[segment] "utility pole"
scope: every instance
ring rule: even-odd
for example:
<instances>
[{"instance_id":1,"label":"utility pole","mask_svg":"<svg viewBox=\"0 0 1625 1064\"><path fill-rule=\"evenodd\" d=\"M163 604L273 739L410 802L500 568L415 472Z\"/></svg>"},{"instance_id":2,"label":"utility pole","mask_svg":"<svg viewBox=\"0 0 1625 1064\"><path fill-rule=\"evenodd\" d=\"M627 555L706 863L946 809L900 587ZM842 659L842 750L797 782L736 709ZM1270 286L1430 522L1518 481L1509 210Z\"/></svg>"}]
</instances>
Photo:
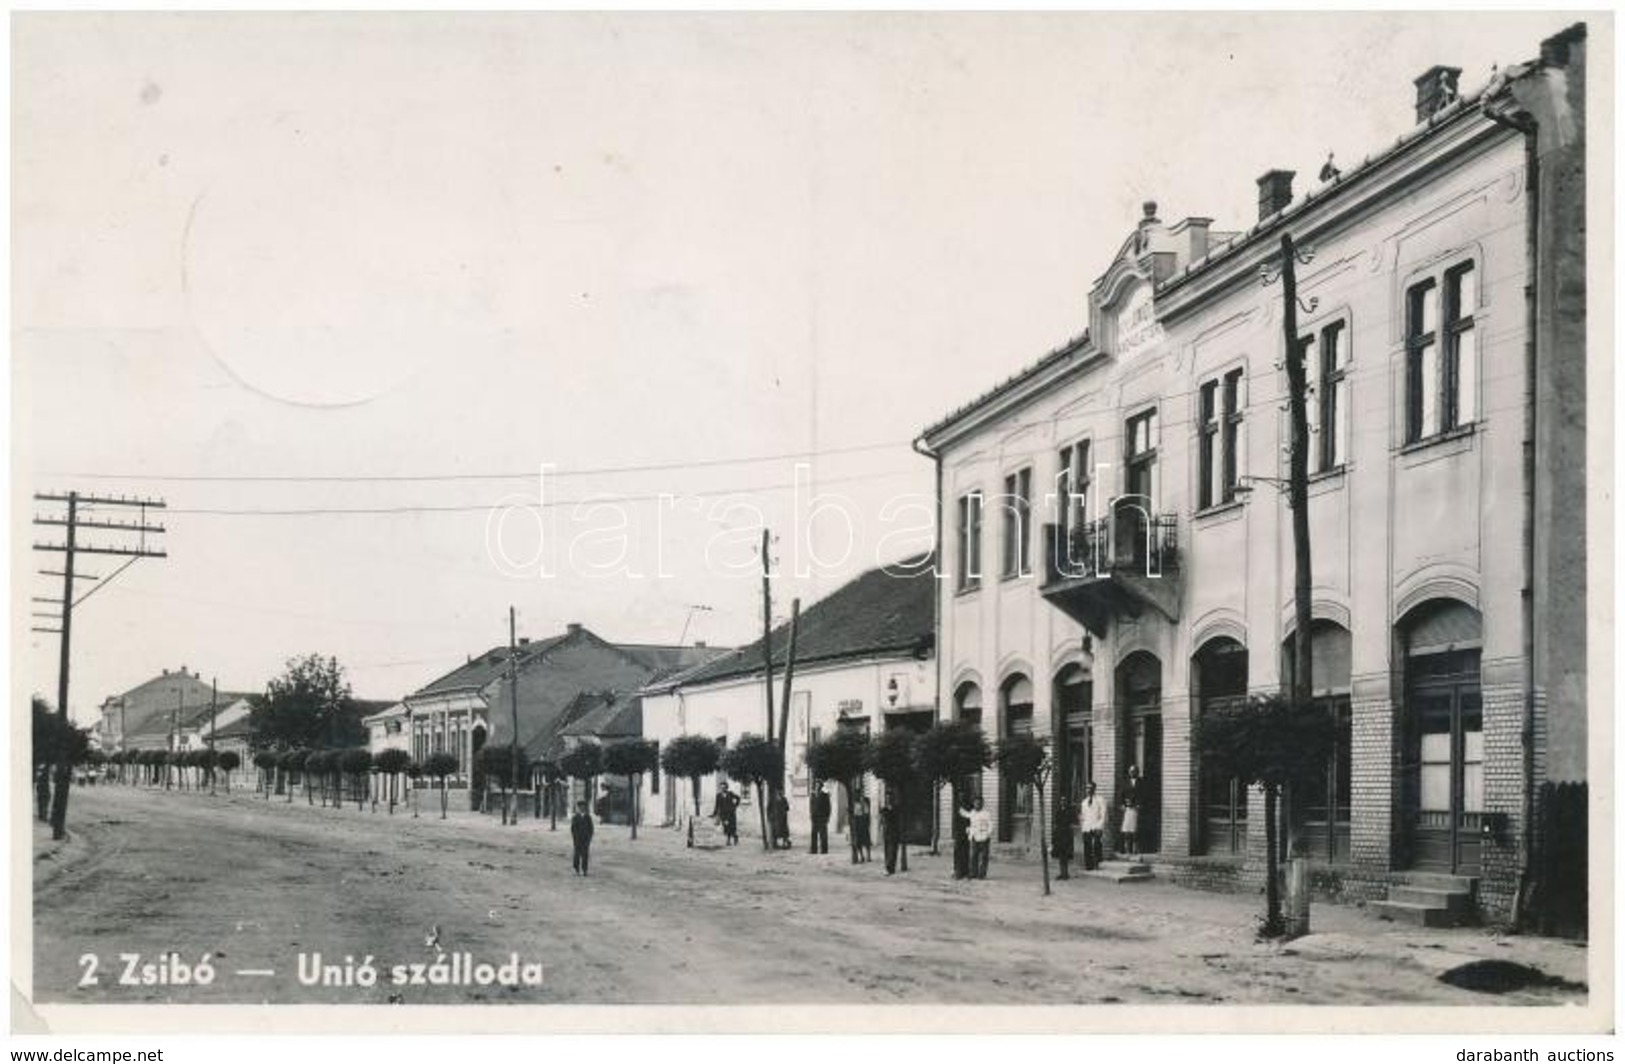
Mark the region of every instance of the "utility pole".
<instances>
[{"instance_id":1,"label":"utility pole","mask_svg":"<svg viewBox=\"0 0 1625 1064\"><path fill-rule=\"evenodd\" d=\"M175 759L173 755L178 751L179 744L178 737L179 719L184 710L184 687L179 690L177 707L171 711L171 726L168 744L168 749L170 754L169 763L166 767L166 781L172 783L179 774L177 770L180 766L174 763ZM182 674L183 678L185 674L184 668Z\"/></svg>"},{"instance_id":2,"label":"utility pole","mask_svg":"<svg viewBox=\"0 0 1625 1064\"><path fill-rule=\"evenodd\" d=\"M510 748L510 785L508 790L515 795L515 807L510 819L507 800L504 801L504 824L509 826L516 825L518 816L517 805L517 796L519 765L519 731L517 697L518 672L517 653L516 616L514 607L510 605L510 682L509 686L511 715L513 732Z\"/></svg>"},{"instance_id":3,"label":"utility pole","mask_svg":"<svg viewBox=\"0 0 1625 1064\"><path fill-rule=\"evenodd\" d=\"M1293 647L1293 681L1291 694L1294 705L1301 711L1309 705L1313 691L1310 629L1312 576L1310 533L1307 500L1310 438L1306 399L1308 387L1305 348L1298 335L1297 317L1298 305L1295 265L1301 260L1290 234L1283 233L1281 242L1283 297L1283 324L1286 352L1291 438L1289 473L1289 503L1292 513L1294 560L1295 637Z\"/></svg>"},{"instance_id":4,"label":"utility pole","mask_svg":"<svg viewBox=\"0 0 1625 1064\"><path fill-rule=\"evenodd\" d=\"M63 578L60 629L38 628L34 631L60 633L58 716L64 738L71 727L68 706L70 682L72 616L74 607L107 585L103 582L75 599L75 579L100 580L96 575L75 573L77 555L82 553L125 557L130 560L108 577L108 583L141 557L166 557L165 552L146 547L147 533L159 534L165 531L162 525L149 525L146 520L147 508L162 509L166 504L160 500L85 495L72 491L65 494L35 493L34 501L67 505L66 515L35 515L35 525L65 527L64 543L34 543L35 550L63 553L63 570L41 570L44 574ZM68 793L73 769L62 756L56 764L51 812L53 840L65 839ZM139 534L138 546L109 547L81 544L77 538L80 528ZM86 520L80 514L80 507L138 507L141 517L135 522Z\"/></svg>"},{"instance_id":5,"label":"utility pole","mask_svg":"<svg viewBox=\"0 0 1625 1064\"><path fill-rule=\"evenodd\" d=\"M770 577L770 532L764 527L761 537L763 624L764 685L766 712L766 737L770 743L774 738L773 666L771 641L772 621L772 611Z\"/></svg>"},{"instance_id":6,"label":"utility pole","mask_svg":"<svg viewBox=\"0 0 1625 1064\"><path fill-rule=\"evenodd\" d=\"M778 742L780 759L783 764L786 758L788 727L797 641L800 602L798 597L792 600L791 618L789 623L788 644L781 701ZM781 777L774 785L775 794L782 792L785 780ZM785 764L786 773L789 767Z\"/></svg>"},{"instance_id":7,"label":"utility pole","mask_svg":"<svg viewBox=\"0 0 1625 1064\"><path fill-rule=\"evenodd\" d=\"M215 746L215 738L218 707L218 694L217 677L212 677L211 683L210 733L208 742L209 756L210 795L216 795L216 780L217 772ZM307 785L307 795L310 790Z\"/></svg>"}]
</instances>

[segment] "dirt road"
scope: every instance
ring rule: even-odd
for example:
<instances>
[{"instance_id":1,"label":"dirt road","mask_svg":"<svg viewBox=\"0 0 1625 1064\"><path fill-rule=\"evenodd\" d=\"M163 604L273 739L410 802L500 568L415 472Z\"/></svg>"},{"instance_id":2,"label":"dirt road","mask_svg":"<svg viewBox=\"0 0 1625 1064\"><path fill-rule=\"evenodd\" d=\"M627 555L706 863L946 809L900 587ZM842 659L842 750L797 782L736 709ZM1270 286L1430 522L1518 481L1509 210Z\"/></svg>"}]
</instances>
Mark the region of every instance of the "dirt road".
<instances>
[{"instance_id":1,"label":"dirt road","mask_svg":"<svg viewBox=\"0 0 1625 1064\"><path fill-rule=\"evenodd\" d=\"M1340 906L1316 906L1316 935L1285 949L1254 944L1256 898L1198 893L1162 883L1128 885L1073 879L1042 898L1036 865L996 861L986 882L952 882L945 857L914 854L910 874L886 877L879 862L853 867L844 853L763 852L755 839L723 852L687 850L673 831L647 827L633 843L624 827L600 826L590 878L571 874L567 826L528 820L513 828L463 811L442 822L432 801L415 821L408 812L334 810L254 796L150 791L112 785L75 791L72 840L60 845L35 832L35 998L70 1002L591 1003L819 1004L1102 1003L1556 1004L1584 1000L1584 990L1556 985L1490 997L1440 983L1428 953L1533 961L1554 975L1583 980L1585 950L1577 946L1469 932L1410 932ZM445 956L496 965L511 956L546 965L543 986L416 985L389 985L393 966L429 965L440 953L425 942L436 927ZM299 957L318 953L329 966L370 959L382 976L376 985L304 985ZM207 955L216 974L209 986L141 984L140 968L174 951L189 966ZM124 982L131 954L139 956L134 987ZM95 983L84 986L88 954L96 957Z\"/></svg>"}]
</instances>

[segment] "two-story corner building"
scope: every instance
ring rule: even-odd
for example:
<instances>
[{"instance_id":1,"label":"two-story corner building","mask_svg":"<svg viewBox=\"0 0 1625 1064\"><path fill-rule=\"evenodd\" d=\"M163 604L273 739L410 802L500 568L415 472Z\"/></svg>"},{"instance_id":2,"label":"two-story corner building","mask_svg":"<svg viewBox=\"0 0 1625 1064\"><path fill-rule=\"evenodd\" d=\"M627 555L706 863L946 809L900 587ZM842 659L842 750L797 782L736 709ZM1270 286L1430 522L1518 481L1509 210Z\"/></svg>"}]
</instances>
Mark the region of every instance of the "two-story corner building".
<instances>
[{"instance_id":1,"label":"two-story corner building","mask_svg":"<svg viewBox=\"0 0 1625 1064\"><path fill-rule=\"evenodd\" d=\"M99 708L101 731L107 749L114 750L144 745L154 748L170 750L178 716L191 719L201 708L208 707L215 693L210 683L184 665L177 671L165 669L160 674L124 692L105 698ZM238 695L222 694L222 698L233 699ZM140 744L131 740L139 736Z\"/></svg>"},{"instance_id":2,"label":"two-story corner building","mask_svg":"<svg viewBox=\"0 0 1625 1064\"><path fill-rule=\"evenodd\" d=\"M1153 203L1089 294L1089 331L925 431L920 446L939 463L942 561L938 658L946 716L978 720L993 738L1030 731L1053 740L1060 793L1075 795L1092 779L1116 809L1130 765L1143 777L1138 839L1165 875L1203 885L1258 883L1263 846L1259 803L1228 779L1211 778L1193 752L1193 723L1218 700L1283 689L1294 632L1292 516L1280 487L1288 473L1282 286L1263 282L1278 271L1283 233L1313 258L1298 268L1298 330L1311 378L1312 688L1338 727L1337 749L1313 793L1297 795L1301 829L1321 888L1372 900L1409 881L1394 914L1432 920L1467 893L1489 919L1507 920L1531 885L1541 784L1585 780L1584 26L1574 27L1470 97L1458 94L1455 69L1435 68L1417 80L1417 126L1387 149L1295 198L1285 170L1260 178L1259 222L1243 233L1218 233L1205 217L1164 224ZM1002 840L1021 844L1032 832L1032 796L1015 792L990 771L983 782Z\"/></svg>"}]
</instances>

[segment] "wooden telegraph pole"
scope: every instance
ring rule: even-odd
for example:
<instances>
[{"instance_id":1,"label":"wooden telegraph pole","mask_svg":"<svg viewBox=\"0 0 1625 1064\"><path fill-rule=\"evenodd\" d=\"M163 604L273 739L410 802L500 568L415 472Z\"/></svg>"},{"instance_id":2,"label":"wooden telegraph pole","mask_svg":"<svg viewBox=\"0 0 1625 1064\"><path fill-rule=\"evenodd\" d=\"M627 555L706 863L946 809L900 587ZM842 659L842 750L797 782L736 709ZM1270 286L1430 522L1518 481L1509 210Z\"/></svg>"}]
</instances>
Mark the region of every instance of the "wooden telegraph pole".
<instances>
[{"instance_id":1,"label":"wooden telegraph pole","mask_svg":"<svg viewBox=\"0 0 1625 1064\"><path fill-rule=\"evenodd\" d=\"M771 640L772 622L772 610L770 576L770 532L764 527L761 537L763 631L764 686L766 714L766 738L771 742L774 738L773 665Z\"/></svg>"},{"instance_id":2,"label":"wooden telegraph pole","mask_svg":"<svg viewBox=\"0 0 1625 1064\"><path fill-rule=\"evenodd\" d=\"M68 709L70 682L72 620L73 609L142 557L163 558L167 553L146 547L146 534L163 534L164 526L147 524L146 510L165 508L162 500L85 495L72 491L65 494L35 493L35 502L67 505L65 515L35 515L33 524L65 528L63 543L34 543L33 550L63 553L63 570L41 570L44 575L62 577L60 629L37 627L35 631L60 633L58 700L57 712L64 737L71 727ZM51 817L53 840L65 839L68 795L73 770L65 756L59 756L55 767ZM96 575L75 573L78 554L127 557L129 561L82 596L75 597L75 580L100 580ZM137 546L102 546L80 543L78 533L83 528L139 535ZM81 507L135 507L141 511L136 522L87 519L81 514Z\"/></svg>"},{"instance_id":3,"label":"wooden telegraph pole","mask_svg":"<svg viewBox=\"0 0 1625 1064\"><path fill-rule=\"evenodd\" d=\"M518 814L517 800L519 765L519 729L517 699L518 669L517 654L516 616L514 607L510 605L510 660L510 707L513 732L510 747L510 780L508 790L514 797L514 808L510 818L507 799L504 803L504 824L510 826L517 824Z\"/></svg>"}]
</instances>

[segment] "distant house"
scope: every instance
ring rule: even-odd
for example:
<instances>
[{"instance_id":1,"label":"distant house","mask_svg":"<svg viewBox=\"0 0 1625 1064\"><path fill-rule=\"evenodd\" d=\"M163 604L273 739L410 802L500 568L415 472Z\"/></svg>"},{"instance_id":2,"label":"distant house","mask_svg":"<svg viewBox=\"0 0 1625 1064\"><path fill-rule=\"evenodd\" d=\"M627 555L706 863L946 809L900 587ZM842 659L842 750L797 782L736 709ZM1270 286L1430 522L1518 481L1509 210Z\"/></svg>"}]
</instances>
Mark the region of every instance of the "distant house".
<instances>
[{"instance_id":1,"label":"distant house","mask_svg":"<svg viewBox=\"0 0 1625 1064\"><path fill-rule=\"evenodd\" d=\"M527 758L533 760L560 748L559 728L582 693L630 695L656 676L705 661L719 652L702 646L686 647L640 644L614 645L578 624L569 624L565 633L541 640L522 639L511 655L508 646L494 647L405 697L403 726L413 758L421 763L436 752L450 752L458 759L458 770L449 780L453 787L469 787L477 781L477 756L487 743L506 744L514 737L514 717L517 712L519 742Z\"/></svg>"},{"instance_id":2,"label":"distant house","mask_svg":"<svg viewBox=\"0 0 1625 1064\"><path fill-rule=\"evenodd\" d=\"M148 680L125 692L105 698L100 707L100 732L106 750L130 748L171 748L179 719L193 720L198 713L206 711L214 698L215 704L225 706L246 695L221 690L217 696L209 683L183 665L178 671L163 670L161 674Z\"/></svg>"},{"instance_id":3,"label":"distant house","mask_svg":"<svg viewBox=\"0 0 1625 1064\"><path fill-rule=\"evenodd\" d=\"M397 702L382 711L362 718L361 723L367 732L367 743L369 751L375 756L390 748L411 751L412 745L407 706L404 702Z\"/></svg>"},{"instance_id":4,"label":"distant house","mask_svg":"<svg viewBox=\"0 0 1625 1064\"><path fill-rule=\"evenodd\" d=\"M806 763L807 746L843 727L874 735L899 726L923 732L935 721L937 688L934 661L934 568L928 555L867 571L802 612L798 626L786 753L792 832L804 840L809 829L811 782ZM681 734L701 734L729 745L745 733L767 734L762 643L758 643L644 687L639 704L643 738L665 744ZM652 778L644 782L643 808L648 819L680 824L693 811L691 786L687 780ZM774 732L778 733L789 627L785 624L772 632ZM928 793L905 802L910 840L929 841L932 813ZM702 781L701 809L709 812L717 777ZM835 790L836 831L846 822L845 798ZM878 808L881 795L871 781L870 801Z\"/></svg>"},{"instance_id":5,"label":"distant house","mask_svg":"<svg viewBox=\"0 0 1625 1064\"><path fill-rule=\"evenodd\" d=\"M616 743L642 739L642 704L640 696L608 691L582 692L564 709L553 738L541 755L554 760L580 745L590 743L608 747ZM600 818L611 823L629 823L630 797L627 780L623 777L605 775L599 779L597 795L587 795L580 781L572 781L570 800L590 800ZM640 807L640 823L647 810Z\"/></svg>"}]
</instances>

